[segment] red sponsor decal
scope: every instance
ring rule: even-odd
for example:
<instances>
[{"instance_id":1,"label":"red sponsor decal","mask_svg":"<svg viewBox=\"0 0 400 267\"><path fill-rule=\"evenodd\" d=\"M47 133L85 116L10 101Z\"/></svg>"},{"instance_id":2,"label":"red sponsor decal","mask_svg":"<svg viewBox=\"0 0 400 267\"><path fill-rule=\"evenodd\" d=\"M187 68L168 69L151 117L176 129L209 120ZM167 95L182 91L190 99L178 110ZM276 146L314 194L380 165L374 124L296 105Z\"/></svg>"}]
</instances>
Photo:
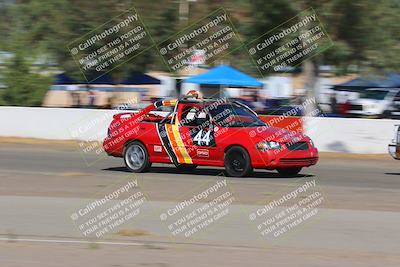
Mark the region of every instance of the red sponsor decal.
<instances>
[{"instance_id":1,"label":"red sponsor decal","mask_svg":"<svg viewBox=\"0 0 400 267\"><path fill-rule=\"evenodd\" d=\"M208 158L209 156L209 150L207 149L197 149L197 156L199 157L203 157Z\"/></svg>"}]
</instances>

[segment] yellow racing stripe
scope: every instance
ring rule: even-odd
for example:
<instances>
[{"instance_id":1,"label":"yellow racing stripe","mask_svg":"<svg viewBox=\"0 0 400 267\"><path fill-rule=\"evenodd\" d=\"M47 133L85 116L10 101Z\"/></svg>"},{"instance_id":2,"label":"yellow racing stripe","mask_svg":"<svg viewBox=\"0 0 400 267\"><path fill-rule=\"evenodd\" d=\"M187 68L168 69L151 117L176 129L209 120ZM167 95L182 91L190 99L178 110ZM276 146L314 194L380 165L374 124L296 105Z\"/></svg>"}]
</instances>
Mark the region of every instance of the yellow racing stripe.
<instances>
[{"instance_id":1,"label":"yellow racing stripe","mask_svg":"<svg viewBox=\"0 0 400 267\"><path fill-rule=\"evenodd\" d=\"M179 132L179 126L177 125L172 125L172 129L175 139L177 146L183 157L184 162L181 163L191 164L193 163L191 158L186 149L183 141Z\"/></svg>"},{"instance_id":2,"label":"yellow racing stripe","mask_svg":"<svg viewBox=\"0 0 400 267\"><path fill-rule=\"evenodd\" d=\"M166 124L166 127L168 139L171 146L172 150L176 157L178 163L184 163L184 158L177 144L175 136L173 132L173 130L172 125L168 124Z\"/></svg>"}]
</instances>

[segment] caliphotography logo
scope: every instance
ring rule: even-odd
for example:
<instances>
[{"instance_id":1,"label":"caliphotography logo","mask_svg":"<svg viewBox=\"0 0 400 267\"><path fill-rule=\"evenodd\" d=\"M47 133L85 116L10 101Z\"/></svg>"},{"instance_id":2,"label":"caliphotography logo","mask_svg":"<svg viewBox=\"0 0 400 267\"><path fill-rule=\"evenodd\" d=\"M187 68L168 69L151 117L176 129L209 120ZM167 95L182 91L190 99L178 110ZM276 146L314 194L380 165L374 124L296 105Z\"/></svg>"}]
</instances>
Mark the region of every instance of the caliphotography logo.
<instances>
[{"instance_id":1,"label":"caliphotography logo","mask_svg":"<svg viewBox=\"0 0 400 267\"><path fill-rule=\"evenodd\" d=\"M136 10L132 8L115 17L94 29L83 36L75 40L67 45L71 55L81 71L87 82L89 83L105 75L112 70L150 48L154 45L154 44L139 16Z\"/></svg>"}]
</instances>

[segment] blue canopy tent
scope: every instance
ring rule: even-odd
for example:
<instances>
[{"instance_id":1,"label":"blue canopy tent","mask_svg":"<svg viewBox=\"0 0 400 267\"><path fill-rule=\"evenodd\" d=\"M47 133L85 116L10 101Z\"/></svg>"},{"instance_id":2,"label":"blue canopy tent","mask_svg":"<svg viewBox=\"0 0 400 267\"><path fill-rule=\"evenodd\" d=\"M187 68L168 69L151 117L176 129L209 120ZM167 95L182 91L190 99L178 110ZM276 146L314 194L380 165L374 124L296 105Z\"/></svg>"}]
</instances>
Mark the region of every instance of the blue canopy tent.
<instances>
[{"instance_id":1,"label":"blue canopy tent","mask_svg":"<svg viewBox=\"0 0 400 267\"><path fill-rule=\"evenodd\" d=\"M157 84L161 84L161 82L160 80L149 75L142 73L135 72L121 82L121 84L130 85L140 85Z\"/></svg>"},{"instance_id":2,"label":"blue canopy tent","mask_svg":"<svg viewBox=\"0 0 400 267\"><path fill-rule=\"evenodd\" d=\"M78 81L74 80L64 73L60 73L60 74L54 76L54 80L53 85L60 85L79 84L87 84L87 81L82 80ZM96 76L90 76L88 77L89 83L90 85L107 84L111 85L115 83L114 82L111 76L107 74L104 74L96 78Z\"/></svg>"},{"instance_id":3,"label":"blue canopy tent","mask_svg":"<svg viewBox=\"0 0 400 267\"><path fill-rule=\"evenodd\" d=\"M96 74L87 76L87 80L91 82L88 83L91 85L111 85L115 84L114 80L112 79L111 75L105 73L99 74L98 73ZM82 82L84 84L88 82Z\"/></svg>"},{"instance_id":4,"label":"blue canopy tent","mask_svg":"<svg viewBox=\"0 0 400 267\"><path fill-rule=\"evenodd\" d=\"M161 84L160 80L156 78L146 74L138 72L132 72L129 76L124 79L119 85L121 87L117 90L128 92L128 91L133 92L139 92L144 94L149 90L144 88L139 87L135 88L129 87L124 87L124 85L154 85Z\"/></svg>"},{"instance_id":5,"label":"blue canopy tent","mask_svg":"<svg viewBox=\"0 0 400 267\"><path fill-rule=\"evenodd\" d=\"M262 87L263 83L260 82L256 79L233 68L229 66L225 65L220 65L220 66L213 68L206 72L199 75L193 76L187 79L183 80L183 82L188 83L202 84L209 85L218 85L240 87Z\"/></svg>"},{"instance_id":6,"label":"blue canopy tent","mask_svg":"<svg viewBox=\"0 0 400 267\"><path fill-rule=\"evenodd\" d=\"M213 68L206 72L183 80L184 83L189 83L200 84L200 90L205 97L212 97L215 95L223 96L226 92L224 87L256 87L260 88L264 85L256 79L246 74L241 72L236 69L226 65L220 65L220 66Z\"/></svg>"},{"instance_id":7,"label":"blue canopy tent","mask_svg":"<svg viewBox=\"0 0 400 267\"><path fill-rule=\"evenodd\" d=\"M61 73L54 76L54 80L53 85L64 85L73 84L77 84L79 83L68 76L64 73Z\"/></svg>"},{"instance_id":8,"label":"blue canopy tent","mask_svg":"<svg viewBox=\"0 0 400 267\"><path fill-rule=\"evenodd\" d=\"M76 85L80 84L80 82L73 79L64 73L61 73L54 76L54 78L53 83L49 89L49 90L58 91L62 91L66 90L67 86L70 85Z\"/></svg>"},{"instance_id":9,"label":"blue canopy tent","mask_svg":"<svg viewBox=\"0 0 400 267\"><path fill-rule=\"evenodd\" d=\"M380 79L356 78L347 82L333 86L333 89L337 91L351 91L358 92L368 88L399 88L400 86L400 74L391 74L386 77L381 79Z\"/></svg>"}]
</instances>

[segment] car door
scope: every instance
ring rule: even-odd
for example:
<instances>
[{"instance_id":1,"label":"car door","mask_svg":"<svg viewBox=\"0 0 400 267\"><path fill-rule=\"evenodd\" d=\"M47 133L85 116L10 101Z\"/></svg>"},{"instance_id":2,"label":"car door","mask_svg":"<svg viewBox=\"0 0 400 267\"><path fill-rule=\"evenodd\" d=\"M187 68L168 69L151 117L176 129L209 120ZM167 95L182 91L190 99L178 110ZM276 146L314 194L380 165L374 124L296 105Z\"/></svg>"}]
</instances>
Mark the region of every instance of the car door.
<instances>
[{"instance_id":1,"label":"car door","mask_svg":"<svg viewBox=\"0 0 400 267\"><path fill-rule=\"evenodd\" d=\"M214 128L210 121L210 117L203 107L203 105L195 104L182 106L179 130L183 142L188 153L193 160L198 163L214 161L216 160L215 154L216 146L214 135Z\"/></svg>"}]
</instances>

